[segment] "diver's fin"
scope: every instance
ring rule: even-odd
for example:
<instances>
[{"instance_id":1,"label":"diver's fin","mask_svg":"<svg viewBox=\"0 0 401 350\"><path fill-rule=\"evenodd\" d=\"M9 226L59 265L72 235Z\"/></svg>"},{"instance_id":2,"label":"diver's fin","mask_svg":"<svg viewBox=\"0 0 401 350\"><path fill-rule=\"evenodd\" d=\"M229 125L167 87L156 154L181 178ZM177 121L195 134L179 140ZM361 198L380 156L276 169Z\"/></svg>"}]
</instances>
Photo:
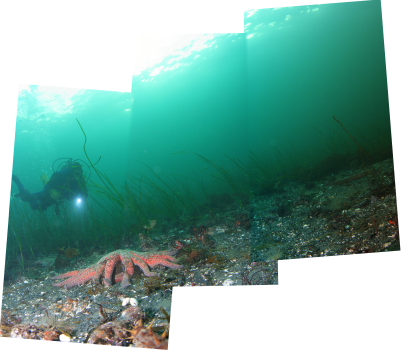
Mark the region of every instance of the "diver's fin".
<instances>
[{"instance_id":1,"label":"diver's fin","mask_svg":"<svg viewBox=\"0 0 401 350\"><path fill-rule=\"evenodd\" d=\"M16 175L12 174L12 181L13 181L18 185L16 186L20 186L21 185L22 187L22 184L18 177Z\"/></svg>"},{"instance_id":2,"label":"diver's fin","mask_svg":"<svg viewBox=\"0 0 401 350\"><path fill-rule=\"evenodd\" d=\"M18 193L13 196L17 198L19 197L24 201L29 201L31 197L31 195L29 191L25 189L18 177L16 175L12 175L12 179L18 187L19 193Z\"/></svg>"},{"instance_id":3,"label":"diver's fin","mask_svg":"<svg viewBox=\"0 0 401 350\"><path fill-rule=\"evenodd\" d=\"M12 175L12 181L14 181L18 188L20 192L24 192L24 191L28 192L27 191L20 180L16 175Z\"/></svg>"}]
</instances>

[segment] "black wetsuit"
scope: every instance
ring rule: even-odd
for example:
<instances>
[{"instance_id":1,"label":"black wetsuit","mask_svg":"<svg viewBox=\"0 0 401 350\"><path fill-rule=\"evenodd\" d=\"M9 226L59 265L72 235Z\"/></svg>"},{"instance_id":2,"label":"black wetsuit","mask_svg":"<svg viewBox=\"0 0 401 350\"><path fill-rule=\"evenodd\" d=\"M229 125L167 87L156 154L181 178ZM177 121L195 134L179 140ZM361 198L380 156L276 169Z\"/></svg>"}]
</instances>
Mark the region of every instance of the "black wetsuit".
<instances>
[{"instance_id":1,"label":"black wetsuit","mask_svg":"<svg viewBox=\"0 0 401 350\"><path fill-rule=\"evenodd\" d=\"M82 173L82 169L79 163L73 163L73 164L59 171L54 172L49 181L47 182L42 191L34 193L30 193L23 185L17 176L12 175L12 179L20 190L16 197L20 197L22 201L28 202L33 210L45 211L50 206L56 205L56 214L58 211L58 204L65 199L68 200L74 199L80 197L84 200L87 196L86 185Z\"/></svg>"}]
</instances>

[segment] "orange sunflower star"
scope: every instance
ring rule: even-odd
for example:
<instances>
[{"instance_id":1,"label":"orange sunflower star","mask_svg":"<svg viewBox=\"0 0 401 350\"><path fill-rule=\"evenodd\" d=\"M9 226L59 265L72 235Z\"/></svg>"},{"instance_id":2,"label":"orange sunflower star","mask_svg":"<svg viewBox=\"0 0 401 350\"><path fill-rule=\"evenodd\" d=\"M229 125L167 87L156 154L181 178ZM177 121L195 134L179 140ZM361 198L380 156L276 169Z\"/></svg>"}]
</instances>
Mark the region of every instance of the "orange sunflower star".
<instances>
[{"instance_id":1,"label":"orange sunflower star","mask_svg":"<svg viewBox=\"0 0 401 350\"><path fill-rule=\"evenodd\" d=\"M98 282L102 281L105 286L110 286L113 282L113 276L116 283L121 282L121 287L124 288L130 285L129 278L134 274L135 266L137 266L143 271L144 275L150 277L159 275L148 268L159 265L175 269L184 267L173 262L177 260L173 256L179 250L171 250L156 252L139 252L128 250L117 250L103 256L98 262L86 268L65 273L57 276L51 277L51 279L67 279L61 282L53 283L54 286L61 287L68 289L77 285L81 285L91 280ZM117 274L116 269L122 267L122 273Z\"/></svg>"}]
</instances>

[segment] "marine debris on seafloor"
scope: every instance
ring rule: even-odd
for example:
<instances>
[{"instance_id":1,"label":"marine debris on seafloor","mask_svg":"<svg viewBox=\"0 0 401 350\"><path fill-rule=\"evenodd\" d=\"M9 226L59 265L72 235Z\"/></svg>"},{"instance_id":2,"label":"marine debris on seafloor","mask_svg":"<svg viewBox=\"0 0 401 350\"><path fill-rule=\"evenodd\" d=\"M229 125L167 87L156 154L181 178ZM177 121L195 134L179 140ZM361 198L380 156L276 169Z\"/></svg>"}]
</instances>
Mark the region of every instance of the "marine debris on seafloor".
<instances>
[{"instance_id":1,"label":"marine debris on seafloor","mask_svg":"<svg viewBox=\"0 0 401 350\"><path fill-rule=\"evenodd\" d=\"M87 340L87 343L94 344L125 346L129 346L154 349L168 349L168 324L165 325L165 329L162 334L156 333L153 328L154 320L145 328L144 323L145 312L140 307L136 306L132 306L123 311L119 317L112 321L102 324L93 330Z\"/></svg>"},{"instance_id":2,"label":"marine debris on seafloor","mask_svg":"<svg viewBox=\"0 0 401 350\"><path fill-rule=\"evenodd\" d=\"M129 346L154 349L168 349L169 315L162 307L160 311L164 316L157 319L168 322L161 322L157 327L155 324L156 318L145 327L146 313L138 306L130 306L122 311L118 316L111 320L107 320L91 331L87 337L85 342L91 344L96 344L120 346ZM1 331L1 336L5 336L15 338L70 342L72 339L71 335L63 330L58 324L50 325L31 324L19 323L19 320L14 317L9 310L3 310L2 314ZM103 310L101 304L99 309Z\"/></svg>"}]
</instances>

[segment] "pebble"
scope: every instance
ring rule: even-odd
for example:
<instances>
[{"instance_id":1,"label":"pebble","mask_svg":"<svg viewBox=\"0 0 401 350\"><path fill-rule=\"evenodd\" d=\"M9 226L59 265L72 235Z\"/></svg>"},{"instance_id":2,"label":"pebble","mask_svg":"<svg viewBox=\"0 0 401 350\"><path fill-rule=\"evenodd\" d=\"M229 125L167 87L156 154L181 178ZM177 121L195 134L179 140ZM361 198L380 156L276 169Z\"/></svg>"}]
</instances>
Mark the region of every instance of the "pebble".
<instances>
[{"instance_id":1,"label":"pebble","mask_svg":"<svg viewBox=\"0 0 401 350\"><path fill-rule=\"evenodd\" d=\"M231 279L227 279L223 281L222 285L225 286L230 286L234 284L234 281Z\"/></svg>"},{"instance_id":2,"label":"pebble","mask_svg":"<svg viewBox=\"0 0 401 350\"><path fill-rule=\"evenodd\" d=\"M71 340L72 339L68 336L64 334L60 334L59 336L59 340L62 342L70 342Z\"/></svg>"}]
</instances>

